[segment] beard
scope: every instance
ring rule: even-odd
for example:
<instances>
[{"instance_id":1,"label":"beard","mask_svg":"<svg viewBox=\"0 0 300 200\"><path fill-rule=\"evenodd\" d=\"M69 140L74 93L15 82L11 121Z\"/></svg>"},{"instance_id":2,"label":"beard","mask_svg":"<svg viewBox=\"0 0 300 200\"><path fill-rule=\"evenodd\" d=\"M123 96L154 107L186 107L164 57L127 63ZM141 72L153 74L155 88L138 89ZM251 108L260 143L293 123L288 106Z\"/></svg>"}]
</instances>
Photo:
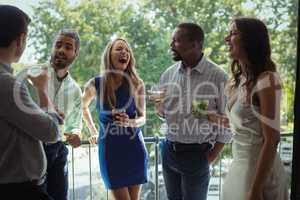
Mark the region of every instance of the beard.
<instances>
[{"instance_id":1,"label":"beard","mask_svg":"<svg viewBox=\"0 0 300 200\"><path fill-rule=\"evenodd\" d=\"M171 50L172 54L172 59L175 61L181 61L182 59L182 58L178 52L174 50Z\"/></svg>"},{"instance_id":2,"label":"beard","mask_svg":"<svg viewBox=\"0 0 300 200\"><path fill-rule=\"evenodd\" d=\"M50 62L55 69L64 69L68 67L73 61L73 59L61 58L59 58L53 54L52 53Z\"/></svg>"}]
</instances>

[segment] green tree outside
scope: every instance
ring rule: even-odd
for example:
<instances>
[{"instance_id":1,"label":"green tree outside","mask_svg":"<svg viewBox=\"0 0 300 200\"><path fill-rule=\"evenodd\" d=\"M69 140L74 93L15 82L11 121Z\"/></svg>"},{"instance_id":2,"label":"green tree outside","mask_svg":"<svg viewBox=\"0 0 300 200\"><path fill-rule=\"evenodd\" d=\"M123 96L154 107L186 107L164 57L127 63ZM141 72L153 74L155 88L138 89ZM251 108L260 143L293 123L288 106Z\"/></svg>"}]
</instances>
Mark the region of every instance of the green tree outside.
<instances>
[{"instance_id":1,"label":"green tree outside","mask_svg":"<svg viewBox=\"0 0 300 200\"><path fill-rule=\"evenodd\" d=\"M205 54L229 73L230 60L227 55L227 48L224 42L224 38L228 33L228 25L235 16L255 16L264 20L268 26L271 37L273 57L278 65L284 84L284 98L282 112L282 124L285 131L291 131L293 119L293 104L295 76L296 54L297 8L297 0L291 0L262 1L256 0L251 1L245 0L219 0L215 1L203 0L141 0L131 3L125 0L102 0L86 1L82 0L72 4L66 0L55 0L50 2L45 0L34 7L34 17L31 26L32 30L30 34L32 45L37 52L36 57L40 63L48 60L55 34L62 28L73 28L79 32L81 39L80 55L71 70L72 75L81 86L91 78L101 73L101 57L104 47L111 38L118 36L127 38L133 49L137 62L138 71L141 77L145 82L147 88L150 84L157 83L162 72L173 63L168 53L169 43L173 29L178 23L186 21L195 22L202 26L206 34L205 47ZM158 135L161 122L155 115L153 105L147 101L147 123L143 133L147 136ZM83 135L88 135L86 127Z\"/></svg>"}]
</instances>

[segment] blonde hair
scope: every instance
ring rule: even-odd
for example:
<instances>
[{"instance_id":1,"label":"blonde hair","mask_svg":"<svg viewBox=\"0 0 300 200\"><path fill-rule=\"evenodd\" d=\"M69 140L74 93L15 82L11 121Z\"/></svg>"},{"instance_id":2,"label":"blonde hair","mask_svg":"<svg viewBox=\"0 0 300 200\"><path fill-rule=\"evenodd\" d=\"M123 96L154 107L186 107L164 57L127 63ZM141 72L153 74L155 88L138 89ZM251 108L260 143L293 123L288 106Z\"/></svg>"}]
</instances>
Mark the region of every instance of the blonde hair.
<instances>
[{"instance_id":1,"label":"blonde hair","mask_svg":"<svg viewBox=\"0 0 300 200\"><path fill-rule=\"evenodd\" d=\"M124 70L125 75L124 77L126 82L128 82L129 90L129 94L134 96L135 98L135 91L139 88L142 83L142 81L138 75L135 68L135 60L133 52L130 46L126 40L122 38L116 38L108 43L104 51L102 59L102 64L104 68L103 81L102 79L103 90L103 94L101 99L102 101L100 102L103 102L104 97L107 98L109 105L111 109L115 108L116 104L115 87L114 77L116 74L115 68L112 63L111 57L111 53L113 45L118 41L122 41L125 42L128 48L130 56L130 59L127 67L125 71Z\"/></svg>"}]
</instances>

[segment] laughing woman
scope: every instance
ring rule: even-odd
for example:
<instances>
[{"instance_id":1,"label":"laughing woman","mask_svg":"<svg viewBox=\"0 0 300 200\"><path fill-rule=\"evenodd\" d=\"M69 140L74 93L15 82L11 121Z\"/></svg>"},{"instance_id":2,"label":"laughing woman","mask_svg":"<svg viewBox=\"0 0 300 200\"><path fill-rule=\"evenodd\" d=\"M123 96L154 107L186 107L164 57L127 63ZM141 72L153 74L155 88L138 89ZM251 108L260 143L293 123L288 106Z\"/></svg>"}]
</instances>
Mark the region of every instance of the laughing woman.
<instances>
[{"instance_id":1,"label":"laughing woman","mask_svg":"<svg viewBox=\"0 0 300 200\"><path fill-rule=\"evenodd\" d=\"M287 181L285 171L283 165L277 152L277 146L280 139L280 100L282 87L275 63L271 60L271 50L267 28L263 22L254 18L236 18L231 24L229 35L224 39L229 47L229 55L232 60L232 79L227 88L228 102L226 109L227 117L209 114L208 119L217 123L223 121L225 126L229 126L234 133L232 148L233 157L233 161L224 183L223 189L222 200L287 200Z\"/></svg>"},{"instance_id":2,"label":"laughing woman","mask_svg":"<svg viewBox=\"0 0 300 200\"><path fill-rule=\"evenodd\" d=\"M132 50L126 40L118 38L108 43L103 55L104 75L91 79L86 85L83 97L83 106L84 118L91 134L90 143L98 143L99 151L99 159L101 176L107 189L110 189L113 195L116 200L139 200L140 185L147 182L147 155L140 126L145 123L145 116L144 83L139 77L135 69L135 61ZM94 125L89 108L89 103L96 98L96 109L99 120L99 134Z\"/></svg>"}]
</instances>

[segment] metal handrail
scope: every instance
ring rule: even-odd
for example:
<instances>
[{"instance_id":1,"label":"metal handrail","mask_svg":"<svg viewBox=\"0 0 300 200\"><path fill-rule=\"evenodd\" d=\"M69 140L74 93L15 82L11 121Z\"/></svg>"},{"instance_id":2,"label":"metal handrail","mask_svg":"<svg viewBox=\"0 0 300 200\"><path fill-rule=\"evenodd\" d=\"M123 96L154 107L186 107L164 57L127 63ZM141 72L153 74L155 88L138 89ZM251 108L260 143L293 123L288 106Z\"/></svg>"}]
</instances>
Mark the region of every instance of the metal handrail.
<instances>
[{"instance_id":1,"label":"metal handrail","mask_svg":"<svg viewBox=\"0 0 300 200\"><path fill-rule=\"evenodd\" d=\"M150 143L155 145L155 159L154 157L155 166L154 171L155 169L155 200L159 200L159 188L158 175L159 155L159 143L165 138L156 136L154 137L145 137L144 140L145 143ZM89 186L90 198L91 200L93 199L92 188L92 184L91 155L91 146L89 142L90 141L82 141L81 144L84 145L88 145L89 151L89 176L90 188ZM73 200L75 200L75 192L74 187L75 189L74 178L74 152L72 147L72 175L73 179L72 184ZM292 132L287 134L283 134L282 133L281 138L288 138L293 136ZM219 182L219 198L221 195L221 177L220 175ZM221 175L222 166L222 162L219 162L219 172ZM219 158L222 159L223 155L219 155ZM108 192L107 190L106 198L108 199ZM280 150L280 144L282 143L279 143L279 152Z\"/></svg>"}]
</instances>

